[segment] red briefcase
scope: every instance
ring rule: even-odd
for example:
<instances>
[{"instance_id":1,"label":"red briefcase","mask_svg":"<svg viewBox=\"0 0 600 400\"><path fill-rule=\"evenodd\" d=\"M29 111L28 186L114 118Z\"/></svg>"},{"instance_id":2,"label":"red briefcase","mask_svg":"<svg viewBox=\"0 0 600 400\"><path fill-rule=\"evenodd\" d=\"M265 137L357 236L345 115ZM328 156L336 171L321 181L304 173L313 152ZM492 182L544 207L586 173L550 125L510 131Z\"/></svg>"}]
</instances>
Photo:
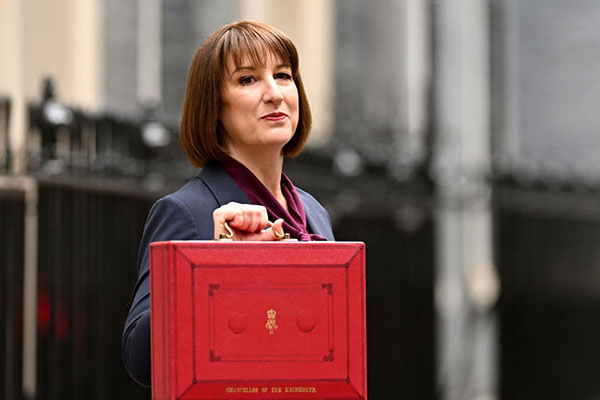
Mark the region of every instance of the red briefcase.
<instances>
[{"instance_id":1,"label":"red briefcase","mask_svg":"<svg viewBox=\"0 0 600 400\"><path fill-rule=\"evenodd\" d=\"M364 243L344 242L221 242L174 241L152 243L151 249L152 399L366 399L365 248Z\"/></svg>"}]
</instances>

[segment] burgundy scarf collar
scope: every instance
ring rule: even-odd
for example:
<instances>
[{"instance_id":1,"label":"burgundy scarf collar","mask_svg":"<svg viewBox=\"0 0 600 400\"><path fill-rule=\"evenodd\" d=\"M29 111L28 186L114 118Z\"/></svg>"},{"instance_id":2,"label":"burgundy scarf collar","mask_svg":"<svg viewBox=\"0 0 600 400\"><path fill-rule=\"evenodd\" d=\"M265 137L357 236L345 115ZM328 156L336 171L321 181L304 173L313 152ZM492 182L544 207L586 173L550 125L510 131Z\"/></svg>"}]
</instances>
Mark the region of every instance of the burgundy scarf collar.
<instances>
[{"instance_id":1,"label":"burgundy scarf collar","mask_svg":"<svg viewBox=\"0 0 600 400\"><path fill-rule=\"evenodd\" d=\"M227 173L246 195L252 203L264 206L267 210L269 218L272 222L282 217L284 221L283 225L285 233L289 233L291 237L301 241L326 240L324 237L314 234L308 232L305 211L302 202L291 181L286 175L282 173L281 184L282 192L288 204L289 213L282 205L248 168L231 157L227 157L222 163L223 168Z\"/></svg>"}]
</instances>

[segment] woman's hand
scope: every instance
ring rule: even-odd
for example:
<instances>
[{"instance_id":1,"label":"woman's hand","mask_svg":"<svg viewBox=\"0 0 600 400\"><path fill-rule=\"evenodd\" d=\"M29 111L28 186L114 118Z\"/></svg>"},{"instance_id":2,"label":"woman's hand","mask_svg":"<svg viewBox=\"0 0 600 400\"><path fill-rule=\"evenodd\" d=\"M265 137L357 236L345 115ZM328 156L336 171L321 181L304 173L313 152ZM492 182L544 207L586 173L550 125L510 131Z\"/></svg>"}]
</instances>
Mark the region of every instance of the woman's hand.
<instances>
[{"instance_id":1,"label":"woman's hand","mask_svg":"<svg viewBox=\"0 0 600 400\"><path fill-rule=\"evenodd\" d=\"M226 229L224 224L226 221L233 232L233 240L242 241L269 241L276 240L275 232L283 233L283 219L276 220L271 227L265 228L268 224L268 215L265 207L257 205L253 205L231 202L218 208L213 212L214 232L214 238L219 239L220 235L229 233Z\"/></svg>"}]
</instances>

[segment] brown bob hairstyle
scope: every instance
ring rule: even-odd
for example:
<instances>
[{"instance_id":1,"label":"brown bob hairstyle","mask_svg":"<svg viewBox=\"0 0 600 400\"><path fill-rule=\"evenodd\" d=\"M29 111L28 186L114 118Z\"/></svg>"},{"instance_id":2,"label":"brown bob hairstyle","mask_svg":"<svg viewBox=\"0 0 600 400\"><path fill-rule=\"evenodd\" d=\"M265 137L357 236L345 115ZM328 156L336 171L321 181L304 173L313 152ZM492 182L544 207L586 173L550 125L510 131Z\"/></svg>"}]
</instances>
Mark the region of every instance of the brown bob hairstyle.
<instances>
[{"instance_id":1,"label":"brown bob hairstyle","mask_svg":"<svg viewBox=\"0 0 600 400\"><path fill-rule=\"evenodd\" d=\"M249 57L255 65L264 66L267 54L271 53L291 65L292 75L298 91L299 99L299 120L293 138L283 147L283 156L294 157L301 152L308 137L311 127L311 113L299 71L299 60L296 47L288 36L276 28L259 22L249 21L241 21L222 26L205 40L195 53L189 72L180 128L180 143L190 161L195 167L202 167L214 160L221 160L226 156L221 130L221 125L218 119L221 106L221 92L225 78L228 57L231 57L236 67L240 67L244 57Z\"/></svg>"}]
</instances>

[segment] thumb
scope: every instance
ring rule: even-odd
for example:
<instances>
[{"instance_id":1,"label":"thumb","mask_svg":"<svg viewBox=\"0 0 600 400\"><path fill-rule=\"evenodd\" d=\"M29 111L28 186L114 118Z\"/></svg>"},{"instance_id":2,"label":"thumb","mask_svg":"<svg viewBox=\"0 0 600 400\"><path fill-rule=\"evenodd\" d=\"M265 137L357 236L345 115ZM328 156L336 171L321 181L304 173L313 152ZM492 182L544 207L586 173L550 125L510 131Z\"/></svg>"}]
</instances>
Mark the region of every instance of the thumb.
<instances>
[{"instance_id":1,"label":"thumb","mask_svg":"<svg viewBox=\"0 0 600 400\"><path fill-rule=\"evenodd\" d=\"M276 240L280 240L284 238L285 234L283 226L284 221L281 217L272 224L273 225L266 230L270 230L270 232Z\"/></svg>"},{"instance_id":2,"label":"thumb","mask_svg":"<svg viewBox=\"0 0 600 400\"><path fill-rule=\"evenodd\" d=\"M270 226L257 234L257 240L270 241L275 241L280 240L284 238L283 219L280 218L274 222L269 224Z\"/></svg>"}]
</instances>

